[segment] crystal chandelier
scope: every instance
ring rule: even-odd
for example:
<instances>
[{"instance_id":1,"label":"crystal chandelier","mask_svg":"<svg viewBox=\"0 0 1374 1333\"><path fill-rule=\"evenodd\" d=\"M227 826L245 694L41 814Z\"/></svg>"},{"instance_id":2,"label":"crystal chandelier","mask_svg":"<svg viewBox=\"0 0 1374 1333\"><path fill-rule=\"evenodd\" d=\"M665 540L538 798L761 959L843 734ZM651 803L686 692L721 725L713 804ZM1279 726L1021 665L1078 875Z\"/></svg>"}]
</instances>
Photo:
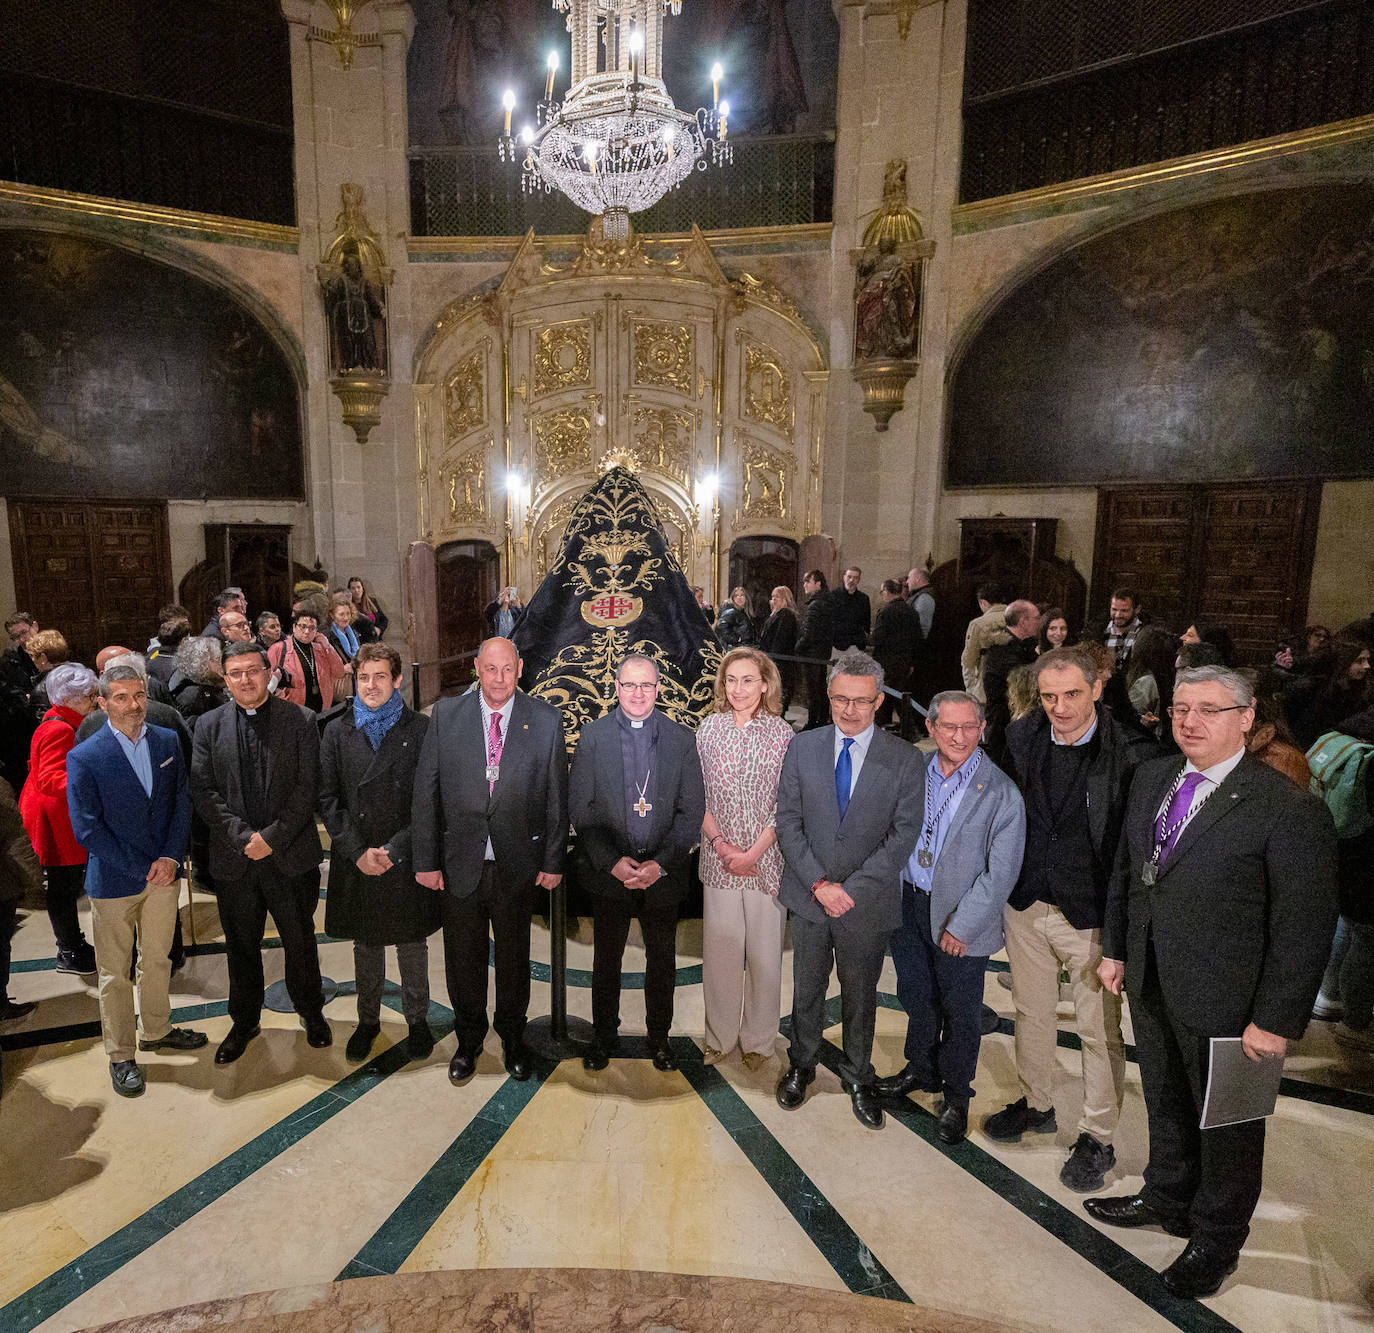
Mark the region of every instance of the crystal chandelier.
<instances>
[{"instance_id":1,"label":"crystal chandelier","mask_svg":"<svg viewBox=\"0 0 1374 1333\"><path fill-rule=\"evenodd\" d=\"M676 108L662 78L663 25L665 10L679 15L682 0L552 0L554 8L565 14L572 47L571 85L562 104L552 100L559 57L550 54L544 100L537 105L538 127L524 128L517 143L510 134L515 95L504 94L505 127L498 145L502 161L521 162L522 190L560 191L582 209L602 218L603 236L621 246L630 238L630 214L648 209L692 172L732 161L732 149L727 140L729 104L718 97L722 68L712 68L713 107L689 114Z\"/></svg>"}]
</instances>

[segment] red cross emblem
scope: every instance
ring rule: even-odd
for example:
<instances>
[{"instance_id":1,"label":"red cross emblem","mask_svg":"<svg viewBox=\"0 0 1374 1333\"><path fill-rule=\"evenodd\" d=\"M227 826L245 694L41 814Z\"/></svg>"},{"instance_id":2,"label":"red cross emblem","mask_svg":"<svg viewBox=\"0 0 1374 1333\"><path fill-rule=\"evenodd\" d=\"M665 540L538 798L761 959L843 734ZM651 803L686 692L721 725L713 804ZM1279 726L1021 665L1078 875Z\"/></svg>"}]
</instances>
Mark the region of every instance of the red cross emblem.
<instances>
[{"instance_id":1,"label":"red cross emblem","mask_svg":"<svg viewBox=\"0 0 1374 1333\"><path fill-rule=\"evenodd\" d=\"M640 616L643 604L641 599L622 592L614 591L600 594L581 606L581 614L588 623L597 627L617 627L631 622Z\"/></svg>"}]
</instances>

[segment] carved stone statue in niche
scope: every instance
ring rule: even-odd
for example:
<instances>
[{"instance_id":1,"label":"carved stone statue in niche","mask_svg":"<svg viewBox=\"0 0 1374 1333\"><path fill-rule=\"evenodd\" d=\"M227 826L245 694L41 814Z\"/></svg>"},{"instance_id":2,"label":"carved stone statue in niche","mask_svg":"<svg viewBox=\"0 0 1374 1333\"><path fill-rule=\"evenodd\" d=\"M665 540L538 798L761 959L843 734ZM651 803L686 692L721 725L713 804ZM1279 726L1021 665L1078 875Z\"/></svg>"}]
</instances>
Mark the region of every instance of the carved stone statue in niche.
<instances>
[{"instance_id":1,"label":"carved stone statue in niche","mask_svg":"<svg viewBox=\"0 0 1374 1333\"><path fill-rule=\"evenodd\" d=\"M351 426L362 443L380 419L380 405L389 388L389 346L387 332L386 285L391 277L379 242L362 209L363 189L347 182L341 188L342 209L336 221L337 234L317 270L326 313L332 388L343 404L344 421Z\"/></svg>"},{"instance_id":2,"label":"carved stone statue in niche","mask_svg":"<svg viewBox=\"0 0 1374 1333\"><path fill-rule=\"evenodd\" d=\"M879 431L886 430L891 417L902 408L905 384L917 368L920 333L922 265L933 251L933 243L925 241L918 216L907 204L907 174L905 161L897 159L886 164L883 204L864 230L861 249L851 253L857 270L855 288L854 377L863 387L864 409L874 417Z\"/></svg>"},{"instance_id":3,"label":"carved stone statue in niche","mask_svg":"<svg viewBox=\"0 0 1374 1333\"><path fill-rule=\"evenodd\" d=\"M386 320L384 290L364 273L357 246L346 247L342 254L339 274L322 284L329 319L331 367L335 373L359 370L386 372Z\"/></svg>"}]
</instances>

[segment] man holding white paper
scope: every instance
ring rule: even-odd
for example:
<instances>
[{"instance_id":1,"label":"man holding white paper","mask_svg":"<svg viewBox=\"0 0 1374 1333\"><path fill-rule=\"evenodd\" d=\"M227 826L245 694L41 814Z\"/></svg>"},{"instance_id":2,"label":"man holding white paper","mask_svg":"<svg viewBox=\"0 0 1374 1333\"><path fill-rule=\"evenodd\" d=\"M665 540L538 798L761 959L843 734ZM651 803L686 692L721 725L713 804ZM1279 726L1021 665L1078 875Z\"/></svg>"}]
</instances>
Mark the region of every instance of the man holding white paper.
<instances>
[{"instance_id":1,"label":"man holding white paper","mask_svg":"<svg viewBox=\"0 0 1374 1333\"><path fill-rule=\"evenodd\" d=\"M1254 723L1253 692L1243 675L1211 665L1178 673L1171 712L1174 737L1184 755L1147 762L1136 773L1106 907L1099 977L1113 992L1128 991L1149 1124L1149 1157L1139 1194L1089 1199L1084 1206L1095 1220L1124 1227L1157 1226L1190 1242L1162 1277L1174 1294L1196 1298L1213 1294L1235 1269L1261 1189L1264 1119L1200 1130L1212 1037L1239 1037L1250 1060L1283 1059L1288 1041L1303 1035L1335 927L1337 895L1334 827L1324 805L1245 751L1245 734Z\"/></svg>"}]
</instances>

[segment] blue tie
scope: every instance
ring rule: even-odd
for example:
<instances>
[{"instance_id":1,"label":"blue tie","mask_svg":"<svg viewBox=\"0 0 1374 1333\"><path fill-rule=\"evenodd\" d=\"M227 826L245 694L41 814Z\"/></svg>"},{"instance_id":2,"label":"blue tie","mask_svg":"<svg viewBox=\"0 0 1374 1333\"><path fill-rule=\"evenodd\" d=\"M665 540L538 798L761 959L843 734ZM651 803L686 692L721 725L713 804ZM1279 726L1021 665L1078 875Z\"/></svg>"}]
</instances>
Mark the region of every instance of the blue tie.
<instances>
[{"instance_id":1,"label":"blue tie","mask_svg":"<svg viewBox=\"0 0 1374 1333\"><path fill-rule=\"evenodd\" d=\"M852 768L850 748L854 743L853 738L844 738L842 742L842 750L838 758L835 769L836 796L841 820L844 818L849 804L852 778Z\"/></svg>"}]
</instances>

